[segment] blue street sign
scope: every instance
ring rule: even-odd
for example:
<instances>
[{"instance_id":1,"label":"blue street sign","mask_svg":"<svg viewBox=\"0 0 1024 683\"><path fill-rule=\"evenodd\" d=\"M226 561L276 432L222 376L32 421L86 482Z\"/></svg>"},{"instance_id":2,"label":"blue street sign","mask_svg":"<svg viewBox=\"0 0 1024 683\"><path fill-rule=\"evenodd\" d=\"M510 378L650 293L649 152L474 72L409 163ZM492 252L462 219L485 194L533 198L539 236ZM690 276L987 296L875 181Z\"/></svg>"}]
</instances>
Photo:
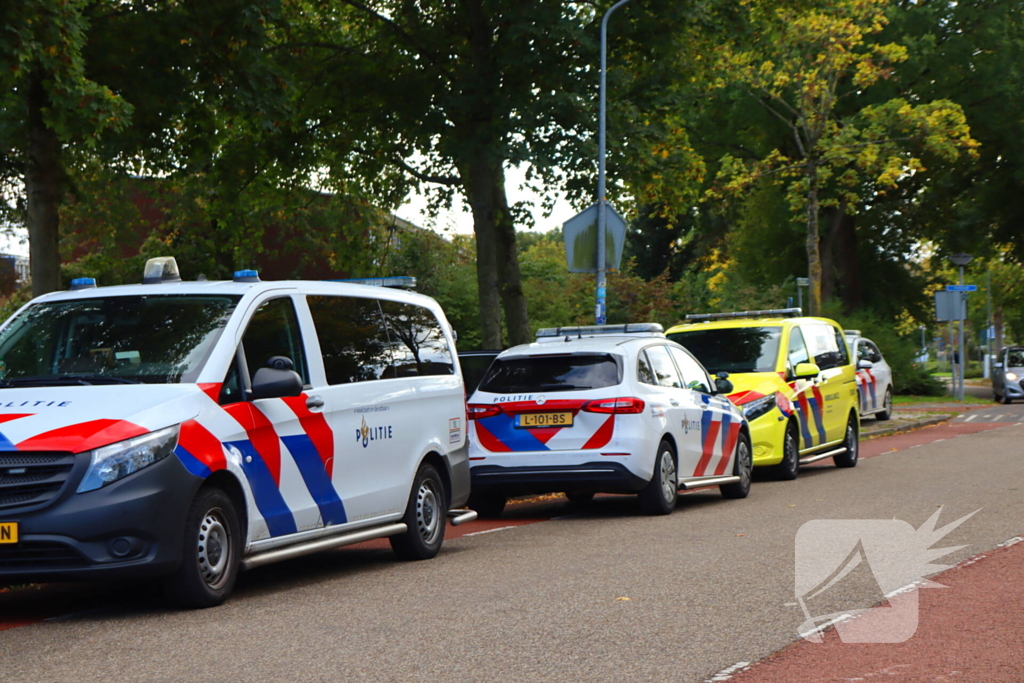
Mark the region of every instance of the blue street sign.
<instances>
[{"instance_id":1,"label":"blue street sign","mask_svg":"<svg viewBox=\"0 0 1024 683\"><path fill-rule=\"evenodd\" d=\"M963 292L973 292L977 291L977 285L947 285L946 291Z\"/></svg>"}]
</instances>

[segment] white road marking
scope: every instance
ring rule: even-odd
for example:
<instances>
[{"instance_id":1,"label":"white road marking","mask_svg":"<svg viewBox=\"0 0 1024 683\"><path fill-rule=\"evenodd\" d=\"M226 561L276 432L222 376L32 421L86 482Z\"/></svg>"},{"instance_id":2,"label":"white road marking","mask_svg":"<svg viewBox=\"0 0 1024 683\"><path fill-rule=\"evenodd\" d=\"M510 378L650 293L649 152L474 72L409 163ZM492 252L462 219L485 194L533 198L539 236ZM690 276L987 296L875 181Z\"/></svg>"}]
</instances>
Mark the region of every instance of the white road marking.
<instances>
[{"instance_id":1,"label":"white road marking","mask_svg":"<svg viewBox=\"0 0 1024 683\"><path fill-rule=\"evenodd\" d=\"M716 683L729 680L735 674L740 673L750 667L750 662L739 662L720 671L710 678L706 679L705 683Z\"/></svg>"},{"instance_id":2,"label":"white road marking","mask_svg":"<svg viewBox=\"0 0 1024 683\"><path fill-rule=\"evenodd\" d=\"M504 527L494 528L466 534L463 534L462 537L469 537L479 535L486 534L517 528L516 526L506 526Z\"/></svg>"},{"instance_id":3,"label":"white road marking","mask_svg":"<svg viewBox=\"0 0 1024 683\"><path fill-rule=\"evenodd\" d=\"M977 417L977 414L973 414L963 419L964 422L969 422L973 420Z\"/></svg>"}]
</instances>

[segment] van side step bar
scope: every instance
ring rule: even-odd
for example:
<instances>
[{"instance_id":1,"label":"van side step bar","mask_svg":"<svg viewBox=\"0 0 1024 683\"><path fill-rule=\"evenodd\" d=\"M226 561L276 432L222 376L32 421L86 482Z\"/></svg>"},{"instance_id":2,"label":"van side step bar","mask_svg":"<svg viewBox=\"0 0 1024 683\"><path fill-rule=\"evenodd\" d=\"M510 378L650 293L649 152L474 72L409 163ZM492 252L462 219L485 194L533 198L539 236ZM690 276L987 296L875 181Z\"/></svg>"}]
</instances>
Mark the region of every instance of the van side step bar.
<instances>
[{"instance_id":1,"label":"van side step bar","mask_svg":"<svg viewBox=\"0 0 1024 683\"><path fill-rule=\"evenodd\" d=\"M724 476L700 477L692 477L679 479L678 484L679 488L686 490L693 490L701 488L731 484L741 482L741 477L734 475L726 475Z\"/></svg>"},{"instance_id":2,"label":"van side step bar","mask_svg":"<svg viewBox=\"0 0 1024 683\"><path fill-rule=\"evenodd\" d=\"M447 511L448 521L454 526L458 526L462 524L476 520L478 516L477 512L472 510L457 509Z\"/></svg>"},{"instance_id":3,"label":"van side step bar","mask_svg":"<svg viewBox=\"0 0 1024 683\"><path fill-rule=\"evenodd\" d=\"M848 449L845 446L822 453L815 454L799 459L799 463L803 465L811 463L830 457L832 457L846 453Z\"/></svg>"},{"instance_id":4,"label":"van side step bar","mask_svg":"<svg viewBox=\"0 0 1024 683\"><path fill-rule=\"evenodd\" d=\"M407 531L407 525L403 523L396 523L318 539L256 554L243 559L241 563L242 569L247 570L268 564L298 557L326 550L403 533Z\"/></svg>"}]
</instances>

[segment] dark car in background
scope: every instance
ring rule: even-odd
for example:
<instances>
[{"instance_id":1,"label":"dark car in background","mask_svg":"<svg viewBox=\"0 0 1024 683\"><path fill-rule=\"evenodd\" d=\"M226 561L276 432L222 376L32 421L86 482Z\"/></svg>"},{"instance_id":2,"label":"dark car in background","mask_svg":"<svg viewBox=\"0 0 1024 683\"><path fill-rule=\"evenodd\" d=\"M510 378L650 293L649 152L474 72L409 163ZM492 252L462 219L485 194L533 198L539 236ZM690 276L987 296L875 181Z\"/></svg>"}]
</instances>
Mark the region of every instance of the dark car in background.
<instances>
[{"instance_id":1,"label":"dark car in background","mask_svg":"<svg viewBox=\"0 0 1024 683\"><path fill-rule=\"evenodd\" d=\"M492 362L501 352L500 350L475 350L473 351L459 351L458 356L463 375L466 397L470 396L476 389L489 368Z\"/></svg>"}]
</instances>

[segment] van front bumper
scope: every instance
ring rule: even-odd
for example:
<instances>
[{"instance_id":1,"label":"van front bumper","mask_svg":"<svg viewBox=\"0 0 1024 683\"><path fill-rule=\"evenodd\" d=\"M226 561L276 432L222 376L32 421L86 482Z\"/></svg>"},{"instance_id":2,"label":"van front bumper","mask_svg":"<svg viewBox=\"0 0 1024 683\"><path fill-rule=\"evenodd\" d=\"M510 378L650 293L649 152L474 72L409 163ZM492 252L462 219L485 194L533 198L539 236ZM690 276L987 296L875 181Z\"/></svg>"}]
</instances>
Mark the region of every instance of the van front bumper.
<instances>
[{"instance_id":1,"label":"van front bumper","mask_svg":"<svg viewBox=\"0 0 1024 683\"><path fill-rule=\"evenodd\" d=\"M52 500L40 507L0 510L0 522L17 522L19 543L0 545L0 583L11 583L152 577L170 574L179 566L183 555L185 519L191 502L203 480L188 472L174 455L107 487L80 494L76 491L88 465L87 457L79 457L63 490Z\"/></svg>"}]
</instances>

